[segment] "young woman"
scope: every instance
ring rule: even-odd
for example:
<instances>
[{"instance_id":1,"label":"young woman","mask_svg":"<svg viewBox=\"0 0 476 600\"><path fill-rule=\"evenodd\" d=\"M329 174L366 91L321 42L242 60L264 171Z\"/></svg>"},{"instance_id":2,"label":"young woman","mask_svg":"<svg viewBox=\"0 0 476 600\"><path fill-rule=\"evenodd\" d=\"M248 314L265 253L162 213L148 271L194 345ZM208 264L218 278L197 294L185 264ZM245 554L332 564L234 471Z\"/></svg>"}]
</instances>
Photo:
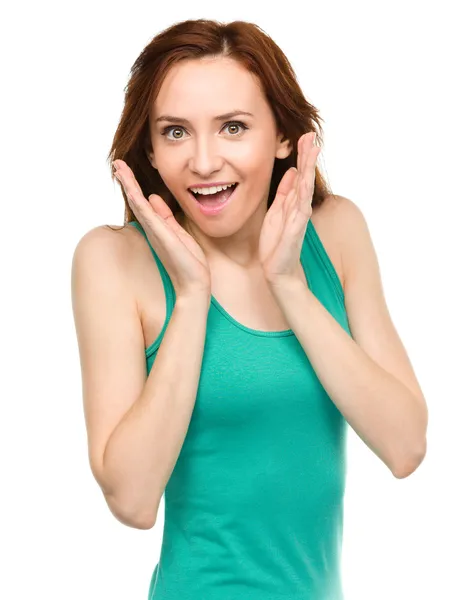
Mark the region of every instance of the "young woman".
<instances>
[{"instance_id":1,"label":"young woman","mask_svg":"<svg viewBox=\"0 0 476 600\"><path fill-rule=\"evenodd\" d=\"M178 23L155 37L135 62L126 93L124 110L110 152L124 196L126 213L124 228L96 227L79 240L73 259L73 305L81 362L90 465L112 512L123 524L144 529L153 527L163 493L165 498L165 520L161 553L150 582L149 600L337 600L343 597L340 570L346 466L346 428L348 423L398 479L410 475L423 459L426 449L427 408L421 389L386 308L375 254L363 214L351 200L330 193L316 165L322 139L319 113L305 99L287 59L277 45L255 25L244 22L225 24L199 20Z\"/></svg>"}]
</instances>

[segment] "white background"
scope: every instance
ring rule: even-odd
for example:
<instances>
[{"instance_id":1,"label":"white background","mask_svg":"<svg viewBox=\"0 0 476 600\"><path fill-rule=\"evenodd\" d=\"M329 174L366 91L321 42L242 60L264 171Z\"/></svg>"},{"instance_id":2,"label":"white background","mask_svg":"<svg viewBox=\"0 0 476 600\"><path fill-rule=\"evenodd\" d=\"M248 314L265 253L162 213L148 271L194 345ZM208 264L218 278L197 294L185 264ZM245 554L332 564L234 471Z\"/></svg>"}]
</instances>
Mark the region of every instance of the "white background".
<instances>
[{"instance_id":1,"label":"white background","mask_svg":"<svg viewBox=\"0 0 476 600\"><path fill-rule=\"evenodd\" d=\"M272 6L242 0L238 3L190 2L137 2L21 3L3 13L1 29L1 144L2 202L1 251L3 287L1 317L2 376L1 461L1 599L47 598L51 600L146 600L150 577L160 554L163 520L163 499L155 528L144 531L124 527L109 511L88 464L79 361L70 297L71 260L76 243L88 230L102 224L123 224L124 204L117 184L112 184L105 159L118 122L130 67L144 46L166 26L185 19L205 17L222 21L245 20L257 23L281 46L295 69L306 97L317 106L324 121L324 144L319 161L334 193L352 199L365 214L377 252L388 306L428 402L430 419L426 460L411 477L398 481L350 428L349 435L343 569L345 600L418 600L434 598L475 599L474 567L475 499L474 491L475 347L474 225L476 144L474 77L475 36L469 1L344 2L340 0Z\"/></svg>"}]
</instances>

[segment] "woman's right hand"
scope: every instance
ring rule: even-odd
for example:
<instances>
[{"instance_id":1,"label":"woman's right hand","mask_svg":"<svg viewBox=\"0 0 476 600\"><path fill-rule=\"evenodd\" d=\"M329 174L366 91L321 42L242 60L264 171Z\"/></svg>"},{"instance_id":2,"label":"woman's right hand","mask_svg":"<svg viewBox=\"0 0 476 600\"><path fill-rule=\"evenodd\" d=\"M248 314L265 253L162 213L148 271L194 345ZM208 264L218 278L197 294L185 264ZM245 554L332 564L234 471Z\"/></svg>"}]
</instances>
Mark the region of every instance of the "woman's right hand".
<instances>
[{"instance_id":1,"label":"woman's right hand","mask_svg":"<svg viewBox=\"0 0 476 600\"><path fill-rule=\"evenodd\" d=\"M177 296L198 293L211 293L211 278L208 262L199 244L180 225L176 220L171 210L165 202L159 195L151 194L148 201L145 197L131 169L123 160L117 159L113 164L116 168L115 177L119 180L123 187L131 209L146 233L150 243L163 263L171 279Z\"/></svg>"}]
</instances>

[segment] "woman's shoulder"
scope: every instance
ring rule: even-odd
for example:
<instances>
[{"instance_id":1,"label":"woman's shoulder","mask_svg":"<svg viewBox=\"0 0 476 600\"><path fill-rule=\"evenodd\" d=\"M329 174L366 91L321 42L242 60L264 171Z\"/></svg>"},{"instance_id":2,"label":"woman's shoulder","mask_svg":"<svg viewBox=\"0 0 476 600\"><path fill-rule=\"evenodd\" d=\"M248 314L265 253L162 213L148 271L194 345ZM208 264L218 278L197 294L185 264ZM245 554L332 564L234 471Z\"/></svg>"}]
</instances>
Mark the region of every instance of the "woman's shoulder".
<instances>
[{"instance_id":1,"label":"woman's shoulder","mask_svg":"<svg viewBox=\"0 0 476 600\"><path fill-rule=\"evenodd\" d=\"M107 225L100 226L104 236L108 237L110 246L116 254L117 261L121 263L121 267L124 277L127 281L128 290L133 294L142 325L146 347L150 345L156 338L162 327L166 317L166 300L164 283L156 262L155 257L143 232L137 226L127 222L125 226Z\"/></svg>"},{"instance_id":2,"label":"woman's shoulder","mask_svg":"<svg viewBox=\"0 0 476 600\"><path fill-rule=\"evenodd\" d=\"M348 277L355 259L356 252L369 237L369 228L365 217L359 206L349 198L337 195L328 196L323 204L314 210L311 219L321 240L335 258L336 267L344 289L346 276Z\"/></svg>"},{"instance_id":3,"label":"woman's shoulder","mask_svg":"<svg viewBox=\"0 0 476 600\"><path fill-rule=\"evenodd\" d=\"M128 223L125 226L105 224L96 226L86 232L78 242L77 247L91 246L100 250L102 246L109 255L114 252L114 255L127 259L130 255L132 249L143 236L132 224Z\"/></svg>"},{"instance_id":4,"label":"woman's shoulder","mask_svg":"<svg viewBox=\"0 0 476 600\"><path fill-rule=\"evenodd\" d=\"M129 223L124 226L112 225L98 225L89 230L81 237L76 246L73 259L76 263L79 256L82 263L89 269L102 270L112 270L129 284L136 278L139 263L147 258L147 243L142 233Z\"/></svg>"},{"instance_id":5,"label":"woman's shoulder","mask_svg":"<svg viewBox=\"0 0 476 600\"><path fill-rule=\"evenodd\" d=\"M340 223L342 212L346 210L347 198L333 194L326 197L322 204L314 208L311 217L311 221L321 242L325 249L339 278L342 288L344 285L344 259L342 232Z\"/></svg>"},{"instance_id":6,"label":"woman's shoulder","mask_svg":"<svg viewBox=\"0 0 476 600\"><path fill-rule=\"evenodd\" d=\"M105 235L111 234L111 239L116 239L120 241L117 243L128 243L137 239L143 239L145 234L136 226L139 224L133 224L132 222L128 222L123 225L109 224L101 225L94 228L90 231L94 231L109 232Z\"/></svg>"}]
</instances>

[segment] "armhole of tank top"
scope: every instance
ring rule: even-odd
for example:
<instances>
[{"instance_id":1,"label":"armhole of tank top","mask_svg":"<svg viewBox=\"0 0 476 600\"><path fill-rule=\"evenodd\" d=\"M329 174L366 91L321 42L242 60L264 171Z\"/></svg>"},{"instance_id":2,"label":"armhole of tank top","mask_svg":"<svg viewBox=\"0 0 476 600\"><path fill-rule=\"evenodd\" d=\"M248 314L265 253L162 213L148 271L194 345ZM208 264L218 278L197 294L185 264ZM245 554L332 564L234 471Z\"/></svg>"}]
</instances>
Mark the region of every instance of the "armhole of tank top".
<instances>
[{"instance_id":1,"label":"armhole of tank top","mask_svg":"<svg viewBox=\"0 0 476 600\"><path fill-rule=\"evenodd\" d=\"M338 299L345 311L345 295L339 277L331 260L319 236L311 219L309 219L307 231L309 241L314 248L321 262L331 281L336 293Z\"/></svg>"},{"instance_id":2,"label":"armhole of tank top","mask_svg":"<svg viewBox=\"0 0 476 600\"><path fill-rule=\"evenodd\" d=\"M173 307L175 303L175 290L168 274L160 259L151 245L140 223L134 221L130 221L129 224L137 228L143 235L153 255L156 264L158 268L163 282L166 304L166 314L164 323L162 328L158 335L152 344L145 349L145 353L147 360L156 351L161 341L164 334L172 313Z\"/></svg>"}]
</instances>

